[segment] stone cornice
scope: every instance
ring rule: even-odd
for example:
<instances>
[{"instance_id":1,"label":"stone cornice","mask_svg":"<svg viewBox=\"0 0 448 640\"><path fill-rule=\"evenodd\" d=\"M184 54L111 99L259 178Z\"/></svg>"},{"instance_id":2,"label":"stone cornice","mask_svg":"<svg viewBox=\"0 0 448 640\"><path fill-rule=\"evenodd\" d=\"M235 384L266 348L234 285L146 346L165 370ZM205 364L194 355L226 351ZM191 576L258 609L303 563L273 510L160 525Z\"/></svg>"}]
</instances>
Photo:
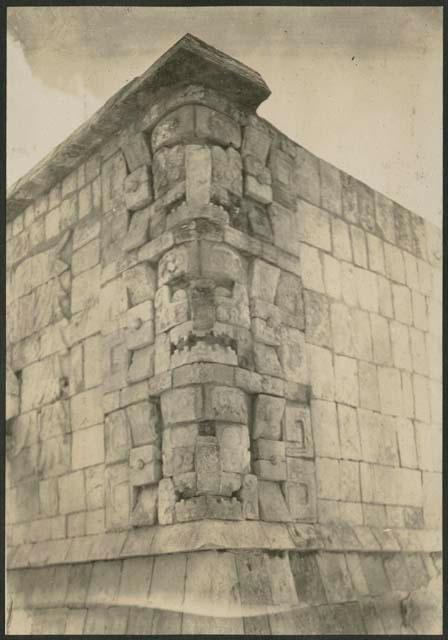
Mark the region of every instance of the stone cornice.
<instances>
[{"instance_id":1,"label":"stone cornice","mask_svg":"<svg viewBox=\"0 0 448 640\"><path fill-rule=\"evenodd\" d=\"M270 95L270 91L263 79L257 72L212 47L188 33L168 50L142 75L132 80L108 100L98 111L13 185L9 190L7 196L7 220L11 220L36 198L48 190L127 124L141 111L142 103L146 103L161 90L169 86L180 85L189 85L197 83L217 91L237 106L252 113Z\"/></svg>"},{"instance_id":2,"label":"stone cornice","mask_svg":"<svg viewBox=\"0 0 448 640\"><path fill-rule=\"evenodd\" d=\"M314 551L372 553L385 552L393 553L402 552L440 552L442 548L441 532L437 530L397 529L384 529L365 526L350 526L270 523L257 521L240 522L206 520L194 522L141 528L128 531L85 536L74 538L24 544L9 548L7 555L7 567L13 569L134 557L214 550L244 550L255 549L276 552L285 552L293 550L307 552Z\"/></svg>"}]
</instances>

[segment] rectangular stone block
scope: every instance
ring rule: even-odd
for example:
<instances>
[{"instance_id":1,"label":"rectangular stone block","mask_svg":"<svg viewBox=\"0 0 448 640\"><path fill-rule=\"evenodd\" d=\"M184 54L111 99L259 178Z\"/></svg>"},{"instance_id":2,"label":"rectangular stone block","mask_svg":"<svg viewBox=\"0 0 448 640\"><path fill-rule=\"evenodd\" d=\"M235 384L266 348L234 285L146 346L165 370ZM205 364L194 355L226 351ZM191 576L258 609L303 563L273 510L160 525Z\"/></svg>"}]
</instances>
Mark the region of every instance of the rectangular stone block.
<instances>
[{"instance_id":1,"label":"rectangular stone block","mask_svg":"<svg viewBox=\"0 0 448 640\"><path fill-rule=\"evenodd\" d=\"M93 306L98 301L100 288L100 267L98 265L82 273L73 279L72 283L71 306L72 313L76 313L78 311L82 311L87 307Z\"/></svg>"},{"instance_id":2,"label":"rectangular stone block","mask_svg":"<svg viewBox=\"0 0 448 640\"><path fill-rule=\"evenodd\" d=\"M302 147L297 147L295 159L295 175L294 179L299 197L303 198L316 205L320 205L320 189L319 162L318 158Z\"/></svg>"},{"instance_id":3,"label":"rectangular stone block","mask_svg":"<svg viewBox=\"0 0 448 640\"><path fill-rule=\"evenodd\" d=\"M283 435L283 439L287 441L286 446L287 455L291 457L313 457L313 440L312 436L310 412L307 406L296 406L286 405Z\"/></svg>"},{"instance_id":4,"label":"rectangular stone block","mask_svg":"<svg viewBox=\"0 0 448 640\"><path fill-rule=\"evenodd\" d=\"M186 194L187 202L196 205L202 205L210 202L211 192L212 166L210 148L198 145L186 145L185 150L186 184Z\"/></svg>"},{"instance_id":5,"label":"rectangular stone block","mask_svg":"<svg viewBox=\"0 0 448 640\"><path fill-rule=\"evenodd\" d=\"M61 386L60 380L62 375L61 366L58 356L53 356L32 364L22 370L21 399L21 411L25 412L58 399L60 394Z\"/></svg>"},{"instance_id":6,"label":"rectangular stone block","mask_svg":"<svg viewBox=\"0 0 448 640\"><path fill-rule=\"evenodd\" d=\"M250 295L255 298L274 304L275 295L280 276L280 270L277 268L264 261L256 259L253 263L252 267L252 271Z\"/></svg>"},{"instance_id":7,"label":"rectangular stone block","mask_svg":"<svg viewBox=\"0 0 448 640\"><path fill-rule=\"evenodd\" d=\"M292 519L285 500L282 493L279 483L259 479L258 482L259 507L260 519L271 522L290 522Z\"/></svg>"},{"instance_id":8,"label":"rectangular stone block","mask_svg":"<svg viewBox=\"0 0 448 640\"><path fill-rule=\"evenodd\" d=\"M144 445L130 450L129 456L130 476L130 484L133 486L139 486L156 483L161 477L160 448L155 445Z\"/></svg>"},{"instance_id":9,"label":"rectangular stone block","mask_svg":"<svg viewBox=\"0 0 448 640\"><path fill-rule=\"evenodd\" d=\"M316 454L320 456L336 457L340 457L338 427L336 410L336 406L334 402L330 402L317 400L312 400L311 405L311 421L313 432L313 437Z\"/></svg>"},{"instance_id":10,"label":"rectangular stone block","mask_svg":"<svg viewBox=\"0 0 448 640\"><path fill-rule=\"evenodd\" d=\"M126 387L130 355L125 340L125 335L124 331L118 331L102 337L102 360L103 388L105 392L109 392Z\"/></svg>"},{"instance_id":11,"label":"rectangular stone block","mask_svg":"<svg viewBox=\"0 0 448 640\"><path fill-rule=\"evenodd\" d=\"M85 502L85 485L83 471L75 471L75 472L62 476L58 479L59 489L59 509L61 514L71 513L85 510L86 505Z\"/></svg>"},{"instance_id":12,"label":"rectangular stone block","mask_svg":"<svg viewBox=\"0 0 448 640\"><path fill-rule=\"evenodd\" d=\"M103 422L102 395L102 390L98 386L97 388L82 392L71 398L70 403L71 426L73 431L83 429Z\"/></svg>"},{"instance_id":13,"label":"rectangular stone block","mask_svg":"<svg viewBox=\"0 0 448 640\"><path fill-rule=\"evenodd\" d=\"M256 460L253 464L254 471L259 479L275 481L279 481L286 480L287 475L286 466L286 458L277 460L276 458L274 461L268 460Z\"/></svg>"},{"instance_id":14,"label":"rectangular stone block","mask_svg":"<svg viewBox=\"0 0 448 640\"><path fill-rule=\"evenodd\" d=\"M162 393L161 398L161 408L163 419L165 426L182 422L189 422L194 421L202 417L203 409L202 390L200 386L193 386L189 387L175 389Z\"/></svg>"},{"instance_id":15,"label":"rectangular stone block","mask_svg":"<svg viewBox=\"0 0 448 640\"><path fill-rule=\"evenodd\" d=\"M104 426L101 424L73 433L72 440L72 469L79 469L95 465L104 462L105 455L104 446Z\"/></svg>"},{"instance_id":16,"label":"rectangular stone block","mask_svg":"<svg viewBox=\"0 0 448 640\"><path fill-rule=\"evenodd\" d=\"M247 424L248 418L247 399L245 393L239 389L232 387L219 386L213 387L208 386L205 390L205 415L206 419L234 422L236 423Z\"/></svg>"},{"instance_id":17,"label":"rectangular stone block","mask_svg":"<svg viewBox=\"0 0 448 640\"><path fill-rule=\"evenodd\" d=\"M195 460L195 464L197 475L197 489L202 493L219 494L220 484L220 470L221 472L220 455L218 440L212 436L200 436L196 439Z\"/></svg>"},{"instance_id":18,"label":"rectangular stone block","mask_svg":"<svg viewBox=\"0 0 448 640\"><path fill-rule=\"evenodd\" d=\"M281 436L281 427L285 406L285 402L283 398L279 398L262 394L256 395L255 406L255 418L253 424L253 432L252 437L255 439L264 437L273 440L279 440Z\"/></svg>"},{"instance_id":19,"label":"rectangular stone block","mask_svg":"<svg viewBox=\"0 0 448 640\"><path fill-rule=\"evenodd\" d=\"M331 252L331 239L330 222L329 213L308 204L304 206L299 199L298 205L298 209L303 212L303 241L308 244L325 251Z\"/></svg>"},{"instance_id":20,"label":"rectangular stone block","mask_svg":"<svg viewBox=\"0 0 448 640\"><path fill-rule=\"evenodd\" d=\"M123 279L128 293L131 306L134 306L147 300L154 299L156 287L155 272L147 263L137 265L129 269L123 273Z\"/></svg>"},{"instance_id":21,"label":"rectangular stone block","mask_svg":"<svg viewBox=\"0 0 448 640\"><path fill-rule=\"evenodd\" d=\"M106 514L106 530L115 530L129 527L129 522L131 510L131 506L129 480L129 468L128 463L123 463L110 466L106 468L105 476Z\"/></svg>"}]
</instances>

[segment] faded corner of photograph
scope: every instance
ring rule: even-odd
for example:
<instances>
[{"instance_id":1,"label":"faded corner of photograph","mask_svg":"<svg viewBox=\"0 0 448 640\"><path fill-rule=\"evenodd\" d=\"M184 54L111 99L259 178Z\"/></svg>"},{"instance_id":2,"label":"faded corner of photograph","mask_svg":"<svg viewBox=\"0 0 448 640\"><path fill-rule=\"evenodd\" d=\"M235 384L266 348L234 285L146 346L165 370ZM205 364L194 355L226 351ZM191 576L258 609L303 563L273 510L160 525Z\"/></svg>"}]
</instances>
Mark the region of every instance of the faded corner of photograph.
<instances>
[{"instance_id":1,"label":"faded corner of photograph","mask_svg":"<svg viewBox=\"0 0 448 640\"><path fill-rule=\"evenodd\" d=\"M8 7L7 16L6 399L6 586L5 631L6 635L437 635L442 631L442 7L185 7Z\"/></svg>"}]
</instances>

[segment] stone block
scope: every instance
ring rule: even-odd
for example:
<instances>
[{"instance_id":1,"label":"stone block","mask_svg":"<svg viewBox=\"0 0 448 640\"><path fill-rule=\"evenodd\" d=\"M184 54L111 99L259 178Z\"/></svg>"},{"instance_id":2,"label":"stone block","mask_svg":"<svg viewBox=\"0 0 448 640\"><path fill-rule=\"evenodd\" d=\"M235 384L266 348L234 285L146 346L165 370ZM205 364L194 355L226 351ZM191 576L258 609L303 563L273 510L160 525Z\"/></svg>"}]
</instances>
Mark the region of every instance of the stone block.
<instances>
[{"instance_id":1,"label":"stone block","mask_svg":"<svg viewBox=\"0 0 448 640\"><path fill-rule=\"evenodd\" d=\"M307 461L287 457L287 471L288 479L283 485L283 490L289 511L293 520L298 521L316 521L316 484L314 472L314 463Z\"/></svg>"},{"instance_id":2,"label":"stone block","mask_svg":"<svg viewBox=\"0 0 448 640\"><path fill-rule=\"evenodd\" d=\"M203 408L202 397L202 389L198 386L192 386L183 388L175 389L164 392L161 396L161 407L164 425L175 424L179 422L189 422L194 421L202 417Z\"/></svg>"},{"instance_id":3,"label":"stone block","mask_svg":"<svg viewBox=\"0 0 448 640\"><path fill-rule=\"evenodd\" d=\"M253 298L258 298L274 305L276 291L280 276L280 270L264 261L256 259L253 264L252 269L252 274L250 294Z\"/></svg>"},{"instance_id":4,"label":"stone block","mask_svg":"<svg viewBox=\"0 0 448 640\"><path fill-rule=\"evenodd\" d=\"M340 479L339 460L328 458L317 457L316 460L316 469L317 491L317 497L332 500L340 500Z\"/></svg>"},{"instance_id":5,"label":"stone block","mask_svg":"<svg viewBox=\"0 0 448 640\"><path fill-rule=\"evenodd\" d=\"M442 477L440 473L422 472L423 496L423 509L425 525L427 527L438 529L441 527L442 519Z\"/></svg>"},{"instance_id":6,"label":"stone block","mask_svg":"<svg viewBox=\"0 0 448 640\"><path fill-rule=\"evenodd\" d=\"M242 506L242 512L243 518L253 520L259 520L258 487L258 480L256 475L248 474L243 477L240 495Z\"/></svg>"},{"instance_id":7,"label":"stone block","mask_svg":"<svg viewBox=\"0 0 448 640\"><path fill-rule=\"evenodd\" d=\"M395 239L394 208L394 203L387 197L375 191L375 207L377 227L383 239L395 245Z\"/></svg>"},{"instance_id":8,"label":"stone block","mask_svg":"<svg viewBox=\"0 0 448 640\"><path fill-rule=\"evenodd\" d=\"M405 265L402 251L397 247L386 242L384 246L385 261L386 273L389 278L399 283L406 283L406 278Z\"/></svg>"},{"instance_id":9,"label":"stone block","mask_svg":"<svg viewBox=\"0 0 448 640\"><path fill-rule=\"evenodd\" d=\"M194 120L195 116L194 111L194 107L190 105L186 105L177 109L166 116L159 122L153 130L151 137L151 143L153 152L163 146L168 146L172 147L174 144L188 140L194 135Z\"/></svg>"},{"instance_id":10,"label":"stone block","mask_svg":"<svg viewBox=\"0 0 448 640\"><path fill-rule=\"evenodd\" d=\"M199 206L210 203L211 198L212 168L212 162L210 149L206 146L194 145L186 145L185 150L186 182L186 201L192 205Z\"/></svg>"},{"instance_id":11,"label":"stone block","mask_svg":"<svg viewBox=\"0 0 448 640\"><path fill-rule=\"evenodd\" d=\"M340 404L337 405L339 428L340 444L342 457L357 460L361 459L361 446L358 428L357 413L354 408Z\"/></svg>"},{"instance_id":12,"label":"stone block","mask_svg":"<svg viewBox=\"0 0 448 640\"><path fill-rule=\"evenodd\" d=\"M415 252L414 236L411 221L411 212L399 205L395 203L394 204L395 235L397 245L402 249L411 253L414 254Z\"/></svg>"},{"instance_id":13,"label":"stone block","mask_svg":"<svg viewBox=\"0 0 448 640\"><path fill-rule=\"evenodd\" d=\"M348 226L344 221L339 218L331 218L331 228L333 247L333 253L336 258L352 262L352 251Z\"/></svg>"},{"instance_id":14,"label":"stone block","mask_svg":"<svg viewBox=\"0 0 448 640\"><path fill-rule=\"evenodd\" d=\"M278 483L264 480L258 480L259 508L260 518L265 521L272 522L290 522L292 519L285 500Z\"/></svg>"},{"instance_id":15,"label":"stone block","mask_svg":"<svg viewBox=\"0 0 448 640\"><path fill-rule=\"evenodd\" d=\"M420 422L415 422L415 433L418 457L418 467L424 471L441 472L442 466L442 429L434 428Z\"/></svg>"},{"instance_id":16,"label":"stone block","mask_svg":"<svg viewBox=\"0 0 448 640\"><path fill-rule=\"evenodd\" d=\"M356 187L358 199L358 207L359 221L361 225L366 231L375 232L376 230L375 208L374 195L374 191L366 185L356 180Z\"/></svg>"},{"instance_id":17,"label":"stone block","mask_svg":"<svg viewBox=\"0 0 448 640\"><path fill-rule=\"evenodd\" d=\"M285 406L285 402L283 398L279 398L262 394L256 396L255 405L255 417L253 425L253 431L252 436L254 439L261 438L267 438L273 440L279 440L281 436L281 427Z\"/></svg>"},{"instance_id":18,"label":"stone block","mask_svg":"<svg viewBox=\"0 0 448 640\"><path fill-rule=\"evenodd\" d=\"M304 384L308 384L309 377L307 364L306 353L305 338L303 332L297 330L289 327L283 327L282 330L283 335L281 344L279 350L279 356L283 371L283 377L287 380Z\"/></svg>"},{"instance_id":19,"label":"stone block","mask_svg":"<svg viewBox=\"0 0 448 640\"><path fill-rule=\"evenodd\" d=\"M204 106L195 106L195 117L196 133L199 139L204 139L226 147L231 145L237 149L241 147L241 133L240 128L234 120L219 112Z\"/></svg>"},{"instance_id":20,"label":"stone block","mask_svg":"<svg viewBox=\"0 0 448 640\"><path fill-rule=\"evenodd\" d=\"M414 324L417 329L421 329L423 331L428 331L428 314L426 302L426 298L422 295L415 291L412 291L412 300L413 314Z\"/></svg>"},{"instance_id":21,"label":"stone block","mask_svg":"<svg viewBox=\"0 0 448 640\"><path fill-rule=\"evenodd\" d=\"M320 179L319 162L318 158L302 147L296 147L294 183L299 197L303 198L316 205L320 205Z\"/></svg>"},{"instance_id":22,"label":"stone block","mask_svg":"<svg viewBox=\"0 0 448 640\"><path fill-rule=\"evenodd\" d=\"M330 321L328 303L326 298L318 293L304 290L305 321L305 334L308 342L321 346L331 347L331 342Z\"/></svg>"},{"instance_id":23,"label":"stone block","mask_svg":"<svg viewBox=\"0 0 448 640\"><path fill-rule=\"evenodd\" d=\"M263 164L265 164L267 159L268 154L271 143L271 137L264 131L258 128L249 125L244 127L243 132L243 137L241 151L241 156L251 156L255 157Z\"/></svg>"},{"instance_id":24,"label":"stone block","mask_svg":"<svg viewBox=\"0 0 448 640\"><path fill-rule=\"evenodd\" d=\"M273 202L269 207L269 215L273 232L274 244L281 249L298 258L301 254L300 249L300 239L301 235L300 224L300 220L295 212L288 209L277 202ZM279 267L281 265L279 259Z\"/></svg>"},{"instance_id":25,"label":"stone block","mask_svg":"<svg viewBox=\"0 0 448 640\"><path fill-rule=\"evenodd\" d=\"M67 537L78 537L86 535L85 519L86 520L86 512L79 512L81 513L68 514L67 519Z\"/></svg>"},{"instance_id":26,"label":"stone block","mask_svg":"<svg viewBox=\"0 0 448 640\"><path fill-rule=\"evenodd\" d=\"M185 162L185 147L180 145L169 148L162 148L155 154L152 167L154 192L157 199L164 197L171 201L171 193L175 192L177 196L182 197L185 193L185 179L186 175Z\"/></svg>"},{"instance_id":27,"label":"stone block","mask_svg":"<svg viewBox=\"0 0 448 640\"><path fill-rule=\"evenodd\" d=\"M344 217L348 222L359 223L358 202L358 196L356 187L358 182L351 176L341 171L342 197L342 210Z\"/></svg>"},{"instance_id":28,"label":"stone block","mask_svg":"<svg viewBox=\"0 0 448 640\"><path fill-rule=\"evenodd\" d=\"M157 503L158 507L158 522L163 525L168 524L173 524L175 515L175 510L176 494L174 489L173 480L166 478L161 480L160 481L158 487L158 499Z\"/></svg>"},{"instance_id":29,"label":"stone block","mask_svg":"<svg viewBox=\"0 0 448 640\"><path fill-rule=\"evenodd\" d=\"M345 602L353 599L353 587L344 554L340 553L318 553L317 560L327 598L329 602Z\"/></svg>"},{"instance_id":30,"label":"stone block","mask_svg":"<svg viewBox=\"0 0 448 640\"><path fill-rule=\"evenodd\" d=\"M102 344L100 336L93 336L87 339L84 344L84 384L86 389L88 389L99 385L102 381Z\"/></svg>"},{"instance_id":31,"label":"stone block","mask_svg":"<svg viewBox=\"0 0 448 640\"><path fill-rule=\"evenodd\" d=\"M308 244L325 251L331 252L331 243L330 220L328 213L315 207L308 205L304 208L300 201L298 206L304 209L302 212L303 218L303 241Z\"/></svg>"},{"instance_id":32,"label":"stone block","mask_svg":"<svg viewBox=\"0 0 448 640\"><path fill-rule=\"evenodd\" d=\"M337 401L354 406L358 406L359 400L358 369L357 360L343 356L335 356L335 397Z\"/></svg>"},{"instance_id":33,"label":"stone block","mask_svg":"<svg viewBox=\"0 0 448 640\"><path fill-rule=\"evenodd\" d=\"M103 422L102 395L101 388L97 388L82 392L71 398L70 402L71 424L73 432Z\"/></svg>"},{"instance_id":34,"label":"stone block","mask_svg":"<svg viewBox=\"0 0 448 640\"><path fill-rule=\"evenodd\" d=\"M287 405L285 412L283 438L286 443L286 455L290 457L313 457L313 441L311 427L310 410L305 406L297 406Z\"/></svg>"},{"instance_id":35,"label":"stone block","mask_svg":"<svg viewBox=\"0 0 448 640\"><path fill-rule=\"evenodd\" d=\"M254 441L252 451L254 460L268 460L275 464L276 463L281 463L285 458L285 442L263 439L261 438Z\"/></svg>"},{"instance_id":36,"label":"stone block","mask_svg":"<svg viewBox=\"0 0 448 640\"><path fill-rule=\"evenodd\" d=\"M436 226L428 221L425 222L426 231L426 239L428 258L431 265L436 268L440 268L443 254L442 235L442 231L440 227ZM420 252L424 253L424 249L419 241L418 243ZM418 258L425 258L425 255L419 255Z\"/></svg>"},{"instance_id":37,"label":"stone block","mask_svg":"<svg viewBox=\"0 0 448 640\"><path fill-rule=\"evenodd\" d=\"M372 331L373 351L373 359L377 364L388 365L392 365L392 359L391 346L389 332L389 326L388 321L376 314L370 314L370 318Z\"/></svg>"},{"instance_id":38,"label":"stone block","mask_svg":"<svg viewBox=\"0 0 448 640\"><path fill-rule=\"evenodd\" d=\"M336 167L320 159L320 175L321 197L321 206L331 212L341 215L342 213L342 189L340 172Z\"/></svg>"},{"instance_id":39,"label":"stone block","mask_svg":"<svg viewBox=\"0 0 448 640\"><path fill-rule=\"evenodd\" d=\"M309 365L310 375L310 379L312 386L312 395L317 398L327 400L334 400L335 386L332 353L327 349L311 345L307 345L307 357Z\"/></svg>"},{"instance_id":40,"label":"stone block","mask_svg":"<svg viewBox=\"0 0 448 640\"><path fill-rule=\"evenodd\" d=\"M182 500L175 505L176 519L179 522L183 522L206 519L239 520L242 518L241 505L236 498L228 499L210 495L205 495L186 500Z\"/></svg>"},{"instance_id":41,"label":"stone block","mask_svg":"<svg viewBox=\"0 0 448 640\"><path fill-rule=\"evenodd\" d=\"M366 410L358 410L358 418L362 449L363 455L363 459L370 462L392 465L398 465L397 442L396 444L395 426L385 416Z\"/></svg>"},{"instance_id":42,"label":"stone block","mask_svg":"<svg viewBox=\"0 0 448 640\"><path fill-rule=\"evenodd\" d=\"M79 470L69 474L62 476L58 478L59 498L59 510L61 514L71 513L85 510L85 485L83 472Z\"/></svg>"},{"instance_id":43,"label":"stone block","mask_svg":"<svg viewBox=\"0 0 448 640\"><path fill-rule=\"evenodd\" d=\"M131 251L138 248L146 243L149 239L149 234L150 218L152 211L150 206L137 211L136 211L131 215L127 232L125 237L123 240L123 249L127 251Z\"/></svg>"},{"instance_id":44,"label":"stone block","mask_svg":"<svg viewBox=\"0 0 448 640\"><path fill-rule=\"evenodd\" d=\"M311 421L313 432L314 445L316 450L317 455L333 457L339 457L339 442L336 411L336 406L333 402L329 402L318 400L312 400L311 405Z\"/></svg>"},{"instance_id":45,"label":"stone block","mask_svg":"<svg viewBox=\"0 0 448 640\"><path fill-rule=\"evenodd\" d=\"M156 287L155 276L154 270L147 264L140 264L129 269L123 273L123 278L125 286L128 292L129 300L131 306L137 305L147 300L154 299Z\"/></svg>"},{"instance_id":46,"label":"stone block","mask_svg":"<svg viewBox=\"0 0 448 640\"><path fill-rule=\"evenodd\" d=\"M247 401L245 393L239 389L222 386L207 387L205 395L205 418L212 420L219 420L247 424L248 417L247 408Z\"/></svg>"},{"instance_id":47,"label":"stone block","mask_svg":"<svg viewBox=\"0 0 448 640\"><path fill-rule=\"evenodd\" d=\"M129 476L131 485L135 487L150 484L156 483L161 477L160 451L158 446L154 445L144 445L130 450L129 455L129 462L130 472Z\"/></svg>"},{"instance_id":48,"label":"stone block","mask_svg":"<svg viewBox=\"0 0 448 640\"><path fill-rule=\"evenodd\" d=\"M383 243L380 238L369 233L365 235L367 235L368 256L369 260L369 269L385 275L385 263L383 247Z\"/></svg>"},{"instance_id":49,"label":"stone block","mask_svg":"<svg viewBox=\"0 0 448 640\"><path fill-rule=\"evenodd\" d=\"M131 511L131 505L129 481L129 467L127 463L111 465L107 467L105 473L105 495L106 517L106 529L109 530L128 528Z\"/></svg>"},{"instance_id":50,"label":"stone block","mask_svg":"<svg viewBox=\"0 0 448 640\"><path fill-rule=\"evenodd\" d=\"M393 360L394 366L402 369L411 370L411 352L410 345L409 330L407 326L397 322L393 321L390 323L391 345L392 343Z\"/></svg>"},{"instance_id":51,"label":"stone block","mask_svg":"<svg viewBox=\"0 0 448 640\"><path fill-rule=\"evenodd\" d=\"M72 313L76 313L78 311L82 311L87 307L92 306L98 301L100 288L100 267L98 265L74 277L72 283L71 308Z\"/></svg>"},{"instance_id":52,"label":"stone block","mask_svg":"<svg viewBox=\"0 0 448 640\"><path fill-rule=\"evenodd\" d=\"M113 391L125 387L127 383L127 377L129 362L129 354L125 340L125 333L122 331L102 337L103 357L103 366L102 370L103 376L103 388L105 392Z\"/></svg>"},{"instance_id":53,"label":"stone block","mask_svg":"<svg viewBox=\"0 0 448 640\"><path fill-rule=\"evenodd\" d=\"M123 409L111 413L106 416L105 423L105 435L106 457L107 464L127 460L131 446L129 424L126 417L126 413Z\"/></svg>"},{"instance_id":54,"label":"stone block","mask_svg":"<svg viewBox=\"0 0 448 640\"><path fill-rule=\"evenodd\" d=\"M259 479L277 481L286 480L287 475L285 458L281 459L274 458L273 460L256 460L253 464L254 470Z\"/></svg>"},{"instance_id":55,"label":"stone block","mask_svg":"<svg viewBox=\"0 0 448 640\"><path fill-rule=\"evenodd\" d=\"M197 476L197 489L199 493L219 494L220 484L220 474L221 468L219 448L217 439L212 436L200 436L196 439L195 460L195 464Z\"/></svg>"},{"instance_id":56,"label":"stone block","mask_svg":"<svg viewBox=\"0 0 448 640\"><path fill-rule=\"evenodd\" d=\"M412 313L411 298L410 291L407 287L393 284L392 286L393 300L395 319L405 324L411 325L413 320Z\"/></svg>"},{"instance_id":57,"label":"stone block","mask_svg":"<svg viewBox=\"0 0 448 640\"><path fill-rule=\"evenodd\" d=\"M121 148L124 154L129 171L133 171L142 165L150 164L151 160L151 155L148 141L146 135L140 132L138 132L131 135L127 135L123 137L121 144Z\"/></svg>"},{"instance_id":58,"label":"stone block","mask_svg":"<svg viewBox=\"0 0 448 640\"><path fill-rule=\"evenodd\" d=\"M127 381L132 383L141 381L154 375L154 348L151 346L133 351L131 357L127 374Z\"/></svg>"},{"instance_id":59,"label":"stone block","mask_svg":"<svg viewBox=\"0 0 448 640\"><path fill-rule=\"evenodd\" d=\"M243 191L242 164L241 156L238 151L231 147L224 149L221 147L214 146L211 148L212 166L212 178L213 184L212 191L215 197L225 205L228 201L228 192L241 199Z\"/></svg>"},{"instance_id":60,"label":"stone block","mask_svg":"<svg viewBox=\"0 0 448 640\"><path fill-rule=\"evenodd\" d=\"M419 290L420 288L418 273L417 259L412 255L407 252L403 252L403 256L405 265L406 283L408 287L415 290Z\"/></svg>"},{"instance_id":61,"label":"stone block","mask_svg":"<svg viewBox=\"0 0 448 640\"><path fill-rule=\"evenodd\" d=\"M380 402L376 366L369 363L360 361L358 364L359 382L360 406L364 408L376 411L380 411Z\"/></svg>"},{"instance_id":62,"label":"stone block","mask_svg":"<svg viewBox=\"0 0 448 640\"><path fill-rule=\"evenodd\" d=\"M395 369L387 367L378 367L378 377L380 400L382 412L388 414L400 416L402 412L402 406L401 383L399 372Z\"/></svg>"},{"instance_id":63,"label":"stone block","mask_svg":"<svg viewBox=\"0 0 448 640\"><path fill-rule=\"evenodd\" d=\"M367 257L367 253L365 233L363 230L356 226L350 225L350 231L353 250L353 260L354 264L360 267L364 268L368 268Z\"/></svg>"},{"instance_id":64,"label":"stone block","mask_svg":"<svg viewBox=\"0 0 448 640\"><path fill-rule=\"evenodd\" d=\"M105 455L104 446L104 426L101 424L73 433L72 439L72 446L71 450L72 456L72 469L79 469L95 465L104 462Z\"/></svg>"},{"instance_id":65,"label":"stone block","mask_svg":"<svg viewBox=\"0 0 448 640\"><path fill-rule=\"evenodd\" d=\"M341 263L328 254L323 254L324 277L325 289L328 296L337 299L341 297L342 286L341 277Z\"/></svg>"},{"instance_id":66,"label":"stone block","mask_svg":"<svg viewBox=\"0 0 448 640\"><path fill-rule=\"evenodd\" d=\"M303 243L301 243L301 257L302 279L304 288L311 289L325 294L325 289L323 275L323 269L320 257L320 252L314 248Z\"/></svg>"},{"instance_id":67,"label":"stone block","mask_svg":"<svg viewBox=\"0 0 448 640\"><path fill-rule=\"evenodd\" d=\"M21 411L26 412L36 407L55 401L60 397L61 391L61 378L62 376L61 363L58 356L52 356L32 364L22 370L21 393Z\"/></svg>"},{"instance_id":68,"label":"stone block","mask_svg":"<svg viewBox=\"0 0 448 640\"><path fill-rule=\"evenodd\" d=\"M359 268L355 268L356 288L360 307L365 310L378 313L379 304L377 278L373 272Z\"/></svg>"},{"instance_id":69,"label":"stone block","mask_svg":"<svg viewBox=\"0 0 448 640\"><path fill-rule=\"evenodd\" d=\"M85 477L86 497L86 503L87 509L92 510L96 509L97 510L104 506L104 465L99 465L97 466L87 468L84 473Z\"/></svg>"},{"instance_id":70,"label":"stone block","mask_svg":"<svg viewBox=\"0 0 448 640\"><path fill-rule=\"evenodd\" d=\"M76 223L78 218L78 201L77 194L75 193L68 196L61 202L60 209L60 225L61 229L66 229Z\"/></svg>"},{"instance_id":71,"label":"stone block","mask_svg":"<svg viewBox=\"0 0 448 640\"><path fill-rule=\"evenodd\" d=\"M391 285L390 281L383 277L379 275L377 278L378 288L378 293L379 313L384 316L388 318L394 318L392 299L392 292Z\"/></svg>"},{"instance_id":72,"label":"stone block","mask_svg":"<svg viewBox=\"0 0 448 640\"><path fill-rule=\"evenodd\" d=\"M354 341L352 326L353 323L350 309L342 303L333 303L330 310L333 335L333 343L334 351L348 356L355 356Z\"/></svg>"}]
</instances>

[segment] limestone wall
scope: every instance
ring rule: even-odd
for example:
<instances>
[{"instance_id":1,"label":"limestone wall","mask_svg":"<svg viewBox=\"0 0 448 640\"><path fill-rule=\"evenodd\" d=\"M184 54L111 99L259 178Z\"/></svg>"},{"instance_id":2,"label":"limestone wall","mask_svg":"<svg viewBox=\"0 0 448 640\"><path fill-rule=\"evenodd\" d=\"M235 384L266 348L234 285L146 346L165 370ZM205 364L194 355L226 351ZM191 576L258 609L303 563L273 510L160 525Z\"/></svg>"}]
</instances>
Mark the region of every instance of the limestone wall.
<instances>
[{"instance_id":1,"label":"limestone wall","mask_svg":"<svg viewBox=\"0 0 448 640\"><path fill-rule=\"evenodd\" d=\"M8 559L11 569L64 564L109 561L130 555L198 551L197 538L204 534L205 548L239 548L241 539L253 532L253 546L284 554L308 536L330 540L311 549L330 547L330 567L324 554L308 575L321 574L328 604L335 572L356 587L357 572L384 571L382 556L353 561L353 552L426 552L419 560L396 560L412 584L411 574L422 575L422 585L437 572L429 553L439 551L438 534L441 521L441 233L435 227L300 147L223 92L198 85L176 86L156 91L100 146L7 223L7 337L6 470ZM241 528L213 543L212 521ZM158 550L138 543L138 553L128 551L139 539L160 537ZM299 578L288 603L303 601ZM94 581L90 605L98 604L102 587ZM112 594L108 606L137 606ZM343 524L346 537L334 546L334 536ZM287 566L302 566L306 559L290 559ZM179 549L172 546L178 536L187 540ZM271 633L289 632L274 622ZM70 599L54 606L74 607ZM314 594L308 604L322 604Z\"/></svg>"}]
</instances>

